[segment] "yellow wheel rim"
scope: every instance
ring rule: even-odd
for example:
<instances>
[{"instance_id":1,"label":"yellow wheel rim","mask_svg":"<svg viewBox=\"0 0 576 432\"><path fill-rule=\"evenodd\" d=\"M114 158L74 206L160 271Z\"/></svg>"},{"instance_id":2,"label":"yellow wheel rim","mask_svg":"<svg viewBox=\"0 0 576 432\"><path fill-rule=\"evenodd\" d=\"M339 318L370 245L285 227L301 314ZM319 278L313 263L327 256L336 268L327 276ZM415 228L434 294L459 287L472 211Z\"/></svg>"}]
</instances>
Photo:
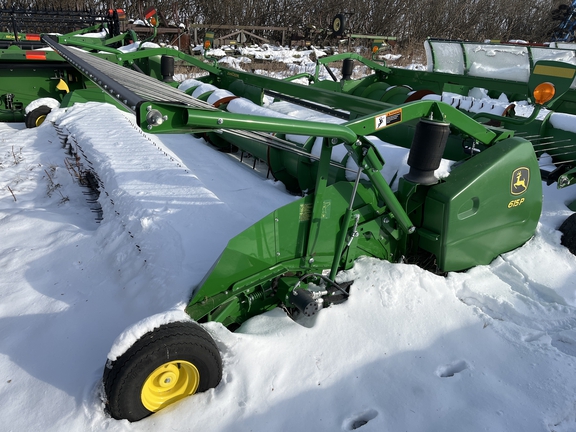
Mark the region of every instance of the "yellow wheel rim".
<instances>
[{"instance_id":1,"label":"yellow wheel rim","mask_svg":"<svg viewBox=\"0 0 576 432\"><path fill-rule=\"evenodd\" d=\"M46 119L46 115L41 115L36 119L35 124L36 127L40 126L45 120Z\"/></svg>"},{"instance_id":2,"label":"yellow wheel rim","mask_svg":"<svg viewBox=\"0 0 576 432\"><path fill-rule=\"evenodd\" d=\"M192 363L184 361L173 361L164 364L154 370L145 381L141 393L141 401L145 408L152 412L155 412L187 396L194 394L198 388L200 377L198 370Z\"/></svg>"}]
</instances>

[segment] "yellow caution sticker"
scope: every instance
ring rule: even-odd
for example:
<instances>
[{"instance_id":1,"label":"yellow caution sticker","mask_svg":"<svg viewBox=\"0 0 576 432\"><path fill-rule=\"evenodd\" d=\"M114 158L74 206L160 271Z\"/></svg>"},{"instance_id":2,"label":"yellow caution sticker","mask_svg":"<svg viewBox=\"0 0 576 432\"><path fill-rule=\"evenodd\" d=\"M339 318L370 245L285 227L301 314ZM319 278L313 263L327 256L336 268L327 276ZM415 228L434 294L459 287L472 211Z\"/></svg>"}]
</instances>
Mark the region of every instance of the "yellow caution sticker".
<instances>
[{"instance_id":1,"label":"yellow caution sticker","mask_svg":"<svg viewBox=\"0 0 576 432\"><path fill-rule=\"evenodd\" d=\"M533 74L540 75L548 75L546 76L565 78L573 79L576 73L576 69L553 66L541 65L537 64L533 70Z\"/></svg>"},{"instance_id":2,"label":"yellow caution sticker","mask_svg":"<svg viewBox=\"0 0 576 432\"><path fill-rule=\"evenodd\" d=\"M379 130L392 125L398 123L402 121L402 108L396 109L375 117L375 130Z\"/></svg>"}]
</instances>

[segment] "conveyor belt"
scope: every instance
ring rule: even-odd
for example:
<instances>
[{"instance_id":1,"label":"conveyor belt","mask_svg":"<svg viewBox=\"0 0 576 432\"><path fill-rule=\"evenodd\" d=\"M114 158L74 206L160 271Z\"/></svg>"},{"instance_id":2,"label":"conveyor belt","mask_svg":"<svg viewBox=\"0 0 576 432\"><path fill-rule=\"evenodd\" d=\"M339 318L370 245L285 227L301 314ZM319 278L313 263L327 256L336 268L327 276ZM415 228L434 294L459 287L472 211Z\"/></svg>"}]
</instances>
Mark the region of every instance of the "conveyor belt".
<instances>
[{"instance_id":1,"label":"conveyor belt","mask_svg":"<svg viewBox=\"0 0 576 432\"><path fill-rule=\"evenodd\" d=\"M98 86L125 105L131 112L136 112L138 104L145 101L152 102L179 103L196 109L216 111L216 107L192 97L156 79L81 50L65 46L56 42L48 36L44 35L42 39L61 56Z\"/></svg>"},{"instance_id":2,"label":"conveyor belt","mask_svg":"<svg viewBox=\"0 0 576 432\"><path fill-rule=\"evenodd\" d=\"M212 105L195 98L169 85L147 75L106 60L82 50L62 45L47 36L43 36L43 40L74 67L135 114L139 104L144 102L173 103L182 104L191 108L210 111L220 111ZM293 143L263 132L232 130L227 130L227 133L252 140L267 146L279 149L312 159L319 159ZM344 165L331 160L331 165L348 170Z\"/></svg>"}]
</instances>

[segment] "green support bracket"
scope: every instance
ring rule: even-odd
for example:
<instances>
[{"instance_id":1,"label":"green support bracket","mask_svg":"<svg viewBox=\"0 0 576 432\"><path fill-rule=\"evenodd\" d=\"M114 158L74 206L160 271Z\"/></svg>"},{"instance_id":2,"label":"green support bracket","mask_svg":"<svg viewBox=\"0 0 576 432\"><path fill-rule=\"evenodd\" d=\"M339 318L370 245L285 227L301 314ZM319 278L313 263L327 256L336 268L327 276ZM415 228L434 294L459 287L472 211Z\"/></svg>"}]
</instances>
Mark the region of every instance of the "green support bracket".
<instances>
[{"instance_id":1,"label":"green support bracket","mask_svg":"<svg viewBox=\"0 0 576 432\"><path fill-rule=\"evenodd\" d=\"M391 69L384 65L376 62L354 53L343 53L318 59L314 77L317 82L319 79L320 65L326 65L333 62L337 62L341 61L345 59L350 59L355 60L363 64L371 69L382 73L386 75L390 73Z\"/></svg>"},{"instance_id":2,"label":"green support bracket","mask_svg":"<svg viewBox=\"0 0 576 432\"><path fill-rule=\"evenodd\" d=\"M328 181L328 174L332 149L328 139L324 138L322 146L316 182L312 211L312 216L308 233L306 255L303 260L307 261L302 263L302 267L313 266L315 259L315 252L320 233L320 227L330 210L330 201L325 202L323 198Z\"/></svg>"},{"instance_id":3,"label":"green support bracket","mask_svg":"<svg viewBox=\"0 0 576 432\"><path fill-rule=\"evenodd\" d=\"M418 101L396 106L391 109L362 117L347 123L345 125L359 136L365 136L413 120L424 118L441 121L449 121L452 125L471 137L484 144L489 145L498 140L499 136L496 132L485 127L455 108L445 103L433 101ZM509 136L508 130L505 136Z\"/></svg>"},{"instance_id":4,"label":"green support bracket","mask_svg":"<svg viewBox=\"0 0 576 432\"><path fill-rule=\"evenodd\" d=\"M361 136L360 143L353 146L347 146L348 149L358 166L361 167L380 197L385 203L387 207L398 223L402 231L406 234L410 234L414 232L415 228L402 206L383 177L381 171L383 164L383 158L371 142Z\"/></svg>"},{"instance_id":5,"label":"green support bracket","mask_svg":"<svg viewBox=\"0 0 576 432\"><path fill-rule=\"evenodd\" d=\"M349 226L352 219L353 208L360 179L363 171L362 167L359 167L351 196L349 200L349 205L345 213L343 218L332 265L329 278L334 281L341 261L345 245L349 235L348 234ZM360 216L358 212L356 215L356 221L354 231L350 235L348 246L352 243L350 242L359 236L356 230Z\"/></svg>"}]
</instances>

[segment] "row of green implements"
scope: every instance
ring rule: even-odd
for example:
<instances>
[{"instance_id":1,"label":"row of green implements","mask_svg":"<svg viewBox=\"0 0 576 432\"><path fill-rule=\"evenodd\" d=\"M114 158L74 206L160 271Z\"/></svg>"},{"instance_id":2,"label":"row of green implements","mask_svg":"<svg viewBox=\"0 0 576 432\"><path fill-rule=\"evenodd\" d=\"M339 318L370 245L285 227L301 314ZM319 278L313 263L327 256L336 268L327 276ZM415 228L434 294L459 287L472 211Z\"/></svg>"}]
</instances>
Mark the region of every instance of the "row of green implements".
<instances>
[{"instance_id":1,"label":"row of green implements","mask_svg":"<svg viewBox=\"0 0 576 432\"><path fill-rule=\"evenodd\" d=\"M426 99L426 95L443 91L437 72L406 73L349 53L320 61L317 68L336 62L343 65L343 80L321 81L317 75L307 75L309 86L234 70L163 47L122 53L104 39L96 43L67 36L41 38L52 50L28 50L15 46L0 50L0 120L5 121L26 121L31 128L43 122L50 109L25 111L32 101L45 96L57 100L62 108L81 101L105 101L133 113L142 129L151 133L200 133L216 148L245 151L268 163L270 173L302 198L276 210L232 239L193 295L185 309L192 321L164 324L141 337L125 353L104 367L104 397L109 414L115 418L137 421L189 395L217 386L222 376L222 361L216 345L201 323L218 322L233 331L251 317L282 305L292 316L312 316L324 307L344 301L351 294L350 283L337 283L338 271L351 268L358 257L369 256L393 262L409 261L439 273L458 271L489 262L500 254L521 246L534 235L542 207L542 176L537 156L547 151L558 167L544 176L564 188L573 182L574 165L570 155L574 133L554 127L542 108L559 107L571 97L576 66L556 61L537 60L526 83L513 85L514 91L530 99L536 108L530 118L518 118L511 113L475 115L441 101ZM341 125L231 112L227 106L239 96L261 105L265 94L343 118ZM172 79L174 61L204 69L202 81L230 92L230 96L208 104L209 92L197 98L176 89ZM386 160L373 143L372 136L409 149L408 173L388 183L381 172ZM354 61L368 65L375 73L354 81L350 76ZM434 173L443 158L453 161L449 176L438 180ZM452 75L448 88L467 87ZM486 87L490 82L482 80L476 82ZM400 84L403 73L409 83ZM462 77L469 85L472 77Z\"/></svg>"}]
</instances>

